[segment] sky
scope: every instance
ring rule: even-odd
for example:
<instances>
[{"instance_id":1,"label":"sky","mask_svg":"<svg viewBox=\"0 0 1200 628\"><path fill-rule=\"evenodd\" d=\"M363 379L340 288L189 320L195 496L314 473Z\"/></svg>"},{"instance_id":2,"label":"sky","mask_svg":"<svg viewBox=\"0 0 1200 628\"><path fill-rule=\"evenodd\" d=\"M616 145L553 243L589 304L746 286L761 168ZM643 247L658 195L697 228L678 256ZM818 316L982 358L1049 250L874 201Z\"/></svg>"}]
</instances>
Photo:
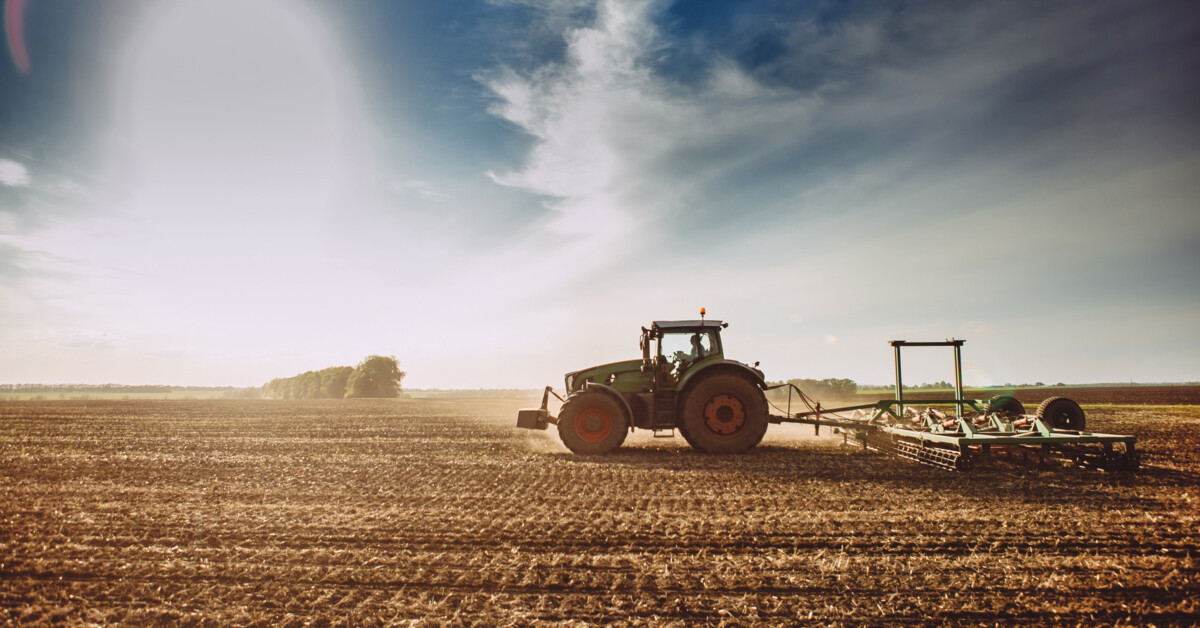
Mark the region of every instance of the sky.
<instances>
[{"instance_id":1,"label":"sky","mask_svg":"<svg viewBox=\"0 0 1200 628\"><path fill-rule=\"evenodd\" d=\"M358 362L370 354L395 355L411 388L539 388L585 366L638 357L638 329L653 320L695 319L700 308L731 324L723 336L727 357L760 364L769 379L847 377L864 384L893 382L890 340L962 340L967 384L1200 381L1200 12L1192 1L899 2L588 0L172 0L4 0L5 49L0 71L0 383L93 383L256 386L276 377ZM906 351L905 383L954 379L949 350Z\"/></svg>"}]
</instances>

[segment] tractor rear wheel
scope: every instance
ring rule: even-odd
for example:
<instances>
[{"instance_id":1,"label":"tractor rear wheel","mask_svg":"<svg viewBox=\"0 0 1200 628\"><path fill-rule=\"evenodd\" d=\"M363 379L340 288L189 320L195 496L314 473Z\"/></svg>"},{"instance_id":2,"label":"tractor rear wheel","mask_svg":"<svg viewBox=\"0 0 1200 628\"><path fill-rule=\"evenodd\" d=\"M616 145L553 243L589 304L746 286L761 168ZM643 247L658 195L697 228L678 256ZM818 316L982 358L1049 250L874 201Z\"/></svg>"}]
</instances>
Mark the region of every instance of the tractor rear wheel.
<instances>
[{"instance_id":1,"label":"tractor rear wheel","mask_svg":"<svg viewBox=\"0 0 1200 628\"><path fill-rule=\"evenodd\" d=\"M744 377L727 373L719 373L707 377L697 383L687 394L682 405L683 413L678 422L681 433L693 448L710 453L741 453L749 450L760 442L768 426L768 417L766 400L758 386Z\"/></svg>"},{"instance_id":2,"label":"tractor rear wheel","mask_svg":"<svg viewBox=\"0 0 1200 628\"><path fill-rule=\"evenodd\" d=\"M629 430L628 420L620 404L610 396L602 392L584 391L568 397L561 411L558 420L558 429L561 440L572 452L579 454L604 454L616 449L622 444Z\"/></svg>"},{"instance_id":3,"label":"tractor rear wheel","mask_svg":"<svg viewBox=\"0 0 1200 628\"><path fill-rule=\"evenodd\" d=\"M1037 417L1045 424L1052 429L1073 430L1083 430L1086 425L1085 413L1079 405L1071 399L1063 397L1054 397L1045 400L1041 403L1037 411Z\"/></svg>"}]
</instances>

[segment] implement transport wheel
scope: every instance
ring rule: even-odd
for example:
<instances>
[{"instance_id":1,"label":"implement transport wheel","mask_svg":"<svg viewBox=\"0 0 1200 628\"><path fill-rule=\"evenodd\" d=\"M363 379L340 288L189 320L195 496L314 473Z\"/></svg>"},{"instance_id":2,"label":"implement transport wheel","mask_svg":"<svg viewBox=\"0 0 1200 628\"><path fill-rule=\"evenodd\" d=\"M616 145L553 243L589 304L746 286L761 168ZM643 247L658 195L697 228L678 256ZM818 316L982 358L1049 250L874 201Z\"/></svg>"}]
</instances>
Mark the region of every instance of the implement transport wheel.
<instances>
[{"instance_id":1,"label":"implement transport wheel","mask_svg":"<svg viewBox=\"0 0 1200 628\"><path fill-rule=\"evenodd\" d=\"M604 393L593 391L585 391L569 397L561 410L558 422L559 435L563 443L573 452L579 454L604 454L616 449L622 444L629 430L628 420L620 404L610 396Z\"/></svg>"},{"instance_id":2,"label":"implement transport wheel","mask_svg":"<svg viewBox=\"0 0 1200 628\"><path fill-rule=\"evenodd\" d=\"M1054 397L1045 400L1041 403L1036 413L1038 418L1051 429L1082 431L1086 425L1085 413L1079 405L1071 399L1063 397Z\"/></svg>"},{"instance_id":3,"label":"implement transport wheel","mask_svg":"<svg viewBox=\"0 0 1200 628\"><path fill-rule=\"evenodd\" d=\"M706 377L697 383L687 394L682 405L683 413L679 425L680 432L694 449L710 453L741 453L753 448L761 441L768 424L767 405L764 395L756 384L741 376L725 373L718 373Z\"/></svg>"},{"instance_id":4,"label":"implement transport wheel","mask_svg":"<svg viewBox=\"0 0 1200 628\"><path fill-rule=\"evenodd\" d=\"M997 413L1006 416L1010 418L1019 417L1025 414L1025 408L1021 402L1012 396L1001 395L989 399L987 403L987 411Z\"/></svg>"}]
</instances>

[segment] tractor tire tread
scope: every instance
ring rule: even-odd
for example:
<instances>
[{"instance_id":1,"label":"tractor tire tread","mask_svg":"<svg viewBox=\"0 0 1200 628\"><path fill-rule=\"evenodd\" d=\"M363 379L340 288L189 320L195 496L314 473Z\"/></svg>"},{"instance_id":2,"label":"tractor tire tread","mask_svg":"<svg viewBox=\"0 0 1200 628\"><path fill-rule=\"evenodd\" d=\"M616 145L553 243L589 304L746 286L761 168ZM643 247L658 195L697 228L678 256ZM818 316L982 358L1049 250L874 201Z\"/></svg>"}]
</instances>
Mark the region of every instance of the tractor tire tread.
<instances>
[{"instance_id":1,"label":"tractor tire tread","mask_svg":"<svg viewBox=\"0 0 1200 628\"><path fill-rule=\"evenodd\" d=\"M725 372L705 376L691 385L679 405L681 413L677 420L679 431L694 449L708 453L742 453L755 447L761 442L769 423L766 399L757 383L742 375ZM704 427L701 412L705 396L709 398L722 393L735 395L745 408L748 423L738 435L732 438L719 438Z\"/></svg>"},{"instance_id":2,"label":"tractor tire tread","mask_svg":"<svg viewBox=\"0 0 1200 628\"><path fill-rule=\"evenodd\" d=\"M599 455L608 453L620 447L629 433L629 420L620 404L606 393L594 391L584 391L568 397L560 412L557 425L560 438L565 446L574 453L584 455ZM610 435L601 442L587 442L576 432L575 419L578 412L595 405L603 408L613 422Z\"/></svg>"}]
</instances>

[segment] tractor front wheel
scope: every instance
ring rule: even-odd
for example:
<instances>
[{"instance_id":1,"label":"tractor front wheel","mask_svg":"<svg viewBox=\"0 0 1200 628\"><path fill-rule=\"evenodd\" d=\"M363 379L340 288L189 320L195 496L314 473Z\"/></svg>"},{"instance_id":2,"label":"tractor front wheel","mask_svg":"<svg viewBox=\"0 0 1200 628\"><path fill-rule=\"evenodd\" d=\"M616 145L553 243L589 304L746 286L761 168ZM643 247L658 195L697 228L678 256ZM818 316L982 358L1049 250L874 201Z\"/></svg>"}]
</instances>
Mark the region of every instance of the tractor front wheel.
<instances>
[{"instance_id":1,"label":"tractor front wheel","mask_svg":"<svg viewBox=\"0 0 1200 628\"><path fill-rule=\"evenodd\" d=\"M709 453L741 453L753 448L761 441L768 424L766 400L758 386L746 378L737 375L725 373L712 375L699 382L687 394L683 404L683 415L678 422L681 433L694 448Z\"/></svg>"},{"instance_id":2,"label":"tractor front wheel","mask_svg":"<svg viewBox=\"0 0 1200 628\"><path fill-rule=\"evenodd\" d=\"M622 407L609 395L594 391L585 391L568 397L561 411L558 420L558 429L561 440L572 452L579 454L604 454L618 448L623 442L629 430L629 424Z\"/></svg>"}]
</instances>

